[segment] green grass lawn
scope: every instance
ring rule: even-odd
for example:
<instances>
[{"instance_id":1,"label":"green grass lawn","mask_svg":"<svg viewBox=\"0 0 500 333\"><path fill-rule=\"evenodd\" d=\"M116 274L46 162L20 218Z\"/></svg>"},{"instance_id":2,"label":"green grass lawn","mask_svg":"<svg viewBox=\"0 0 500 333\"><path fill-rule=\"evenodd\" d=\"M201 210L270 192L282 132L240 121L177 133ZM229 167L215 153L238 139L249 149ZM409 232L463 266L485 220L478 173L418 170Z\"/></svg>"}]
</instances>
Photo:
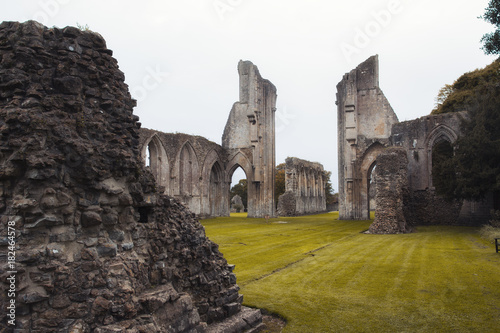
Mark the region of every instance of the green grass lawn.
<instances>
[{"instance_id":1,"label":"green grass lawn","mask_svg":"<svg viewBox=\"0 0 500 333\"><path fill-rule=\"evenodd\" d=\"M337 221L338 214L328 214L291 218L270 219L268 223L263 219L247 219L244 214L235 214L228 218L202 220L209 238L220 245L220 249L229 263L236 265L236 273L245 305L264 309L279 314L288 321L284 332L498 332L500 328L500 254L495 253L494 246L479 237L478 229L463 227L419 227L415 233L402 235L371 235L361 233L369 227L371 221Z\"/></svg>"}]
</instances>

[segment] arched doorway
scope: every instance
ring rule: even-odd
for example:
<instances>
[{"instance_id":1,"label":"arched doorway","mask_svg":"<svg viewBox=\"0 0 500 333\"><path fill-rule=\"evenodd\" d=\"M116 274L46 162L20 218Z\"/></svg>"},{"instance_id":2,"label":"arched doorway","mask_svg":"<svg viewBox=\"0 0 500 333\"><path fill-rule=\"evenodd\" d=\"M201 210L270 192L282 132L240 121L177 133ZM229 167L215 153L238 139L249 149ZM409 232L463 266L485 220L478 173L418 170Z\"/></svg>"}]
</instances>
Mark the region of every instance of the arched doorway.
<instances>
[{"instance_id":1,"label":"arched doorway","mask_svg":"<svg viewBox=\"0 0 500 333\"><path fill-rule=\"evenodd\" d=\"M454 191L456 177L452 163L453 163L452 159L454 154L454 150L451 143L443 138L442 140L436 141L432 149L431 174L431 187L435 189L439 193L452 195Z\"/></svg>"},{"instance_id":2,"label":"arched doorway","mask_svg":"<svg viewBox=\"0 0 500 333\"><path fill-rule=\"evenodd\" d=\"M357 191L357 195L356 199L358 200L360 213L359 217L354 217L357 219L367 220L370 219L370 213L371 209L370 202L370 192L371 184L373 177L373 172L376 166L376 159L379 154L385 149L385 146L380 143L376 142L369 147L364 155L359 171L360 173L360 185Z\"/></svg>"},{"instance_id":3,"label":"arched doorway","mask_svg":"<svg viewBox=\"0 0 500 333\"><path fill-rule=\"evenodd\" d=\"M237 212L248 212L248 179L244 170L239 165L233 172L231 179L230 192L229 197L230 203L230 209L232 213ZM235 197L238 195L239 199Z\"/></svg>"},{"instance_id":4,"label":"arched doorway","mask_svg":"<svg viewBox=\"0 0 500 333\"><path fill-rule=\"evenodd\" d=\"M181 196L190 197L199 195L199 182L196 175L199 175L199 171L198 160L194 150L190 143L186 142L183 146L180 152L178 160L179 167L178 168L178 188Z\"/></svg>"},{"instance_id":5,"label":"arched doorway","mask_svg":"<svg viewBox=\"0 0 500 333\"><path fill-rule=\"evenodd\" d=\"M213 217L217 216L221 216L225 215L224 198L223 192L224 190L224 186L223 182L224 180L222 167L220 166L219 162L215 162L212 167L210 172L209 187L209 193L208 191L210 210L209 215Z\"/></svg>"}]
</instances>

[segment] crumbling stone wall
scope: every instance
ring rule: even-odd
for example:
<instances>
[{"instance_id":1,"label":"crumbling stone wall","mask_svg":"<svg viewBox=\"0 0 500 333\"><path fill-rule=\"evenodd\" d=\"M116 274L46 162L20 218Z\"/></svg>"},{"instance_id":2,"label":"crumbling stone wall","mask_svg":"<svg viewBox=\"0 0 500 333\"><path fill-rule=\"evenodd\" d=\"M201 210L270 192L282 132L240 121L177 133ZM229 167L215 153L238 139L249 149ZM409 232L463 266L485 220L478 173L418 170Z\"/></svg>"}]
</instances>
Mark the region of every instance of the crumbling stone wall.
<instances>
[{"instance_id":1,"label":"crumbling stone wall","mask_svg":"<svg viewBox=\"0 0 500 333\"><path fill-rule=\"evenodd\" d=\"M409 193L407 171L408 162L405 150L399 147L392 147L386 149L377 156L375 174L376 198L375 196L376 205L375 218L369 229L370 233L379 234L393 234L404 233L410 231L405 218L405 206Z\"/></svg>"},{"instance_id":2,"label":"crumbling stone wall","mask_svg":"<svg viewBox=\"0 0 500 333\"><path fill-rule=\"evenodd\" d=\"M284 217L288 217L300 215L297 212L297 198L294 192L288 191L284 191L286 192L279 196L278 203L277 211L278 215L279 216Z\"/></svg>"},{"instance_id":3,"label":"crumbling stone wall","mask_svg":"<svg viewBox=\"0 0 500 333\"><path fill-rule=\"evenodd\" d=\"M407 151L408 161L408 178L410 189L410 198L408 205L407 219L411 224L430 225L436 224L453 225L478 225L488 222L492 205L491 199L484 202L473 202L447 201L436 194L432 178L432 152L435 145L441 142L446 141L453 144L460 134L460 120L468 116L466 111L460 112L426 116L410 121L401 122L393 126L391 138L392 145L402 147Z\"/></svg>"},{"instance_id":4,"label":"crumbling stone wall","mask_svg":"<svg viewBox=\"0 0 500 333\"><path fill-rule=\"evenodd\" d=\"M0 330L7 330L6 310L11 301L15 301L15 327L20 332L205 332L207 324L240 314L242 300L233 270L213 243L205 237L204 229L191 212L174 199L159 193L154 177L141 163L139 145L138 118L132 111L134 104L116 60L100 35L70 27L62 29L49 29L31 20L27 23L3 22L0 26L0 207L0 247L1 265ZM9 240L5 237L9 225L15 229L15 266L6 266ZM8 295L10 275L15 277L15 297ZM257 326L260 318L253 309L249 315Z\"/></svg>"},{"instance_id":5,"label":"crumbling stone wall","mask_svg":"<svg viewBox=\"0 0 500 333\"><path fill-rule=\"evenodd\" d=\"M179 200L186 205L197 215L201 217L229 216L229 197L230 184L227 180L225 169L228 154L221 146L202 137L178 133L164 133L150 129L140 128L140 139L141 155L145 163L161 187L160 191Z\"/></svg>"},{"instance_id":6,"label":"crumbling stone wall","mask_svg":"<svg viewBox=\"0 0 500 333\"><path fill-rule=\"evenodd\" d=\"M316 213L326 211L326 201L325 188L327 180L325 174L323 166L319 163L307 161L293 157L286 158L285 177L285 193L279 198L278 205L278 216L291 216Z\"/></svg>"}]
</instances>

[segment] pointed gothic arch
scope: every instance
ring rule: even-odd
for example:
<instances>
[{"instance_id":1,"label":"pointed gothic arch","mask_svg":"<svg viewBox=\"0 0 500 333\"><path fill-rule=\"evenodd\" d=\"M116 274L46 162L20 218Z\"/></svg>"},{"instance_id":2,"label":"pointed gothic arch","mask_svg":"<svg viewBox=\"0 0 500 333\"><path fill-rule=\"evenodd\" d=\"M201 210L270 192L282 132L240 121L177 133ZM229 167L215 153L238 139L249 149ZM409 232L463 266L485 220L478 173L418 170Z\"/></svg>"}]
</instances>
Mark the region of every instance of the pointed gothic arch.
<instances>
[{"instance_id":1,"label":"pointed gothic arch","mask_svg":"<svg viewBox=\"0 0 500 333\"><path fill-rule=\"evenodd\" d=\"M458 134L451 128L443 124L438 124L429 134L426 139L426 143L425 144L427 152L427 166L428 184L429 188L433 188L433 176L432 172L433 160L433 149L436 145L445 141L452 144L458 139Z\"/></svg>"},{"instance_id":2,"label":"pointed gothic arch","mask_svg":"<svg viewBox=\"0 0 500 333\"><path fill-rule=\"evenodd\" d=\"M241 167L245 173L247 177L247 181L249 182L253 181L253 178L251 177L252 173L251 174L252 168L252 164L249 160L243 153L239 152L237 152L231 159L227 164L227 168L226 181L230 183L232 178L233 173L235 172L238 167Z\"/></svg>"},{"instance_id":3,"label":"pointed gothic arch","mask_svg":"<svg viewBox=\"0 0 500 333\"><path fill-rule=\"evenodd\" d=\"M371 180L371 174L376 165L376 159L379 154L386 148L383 144L379 142L375 142L367 149L363 157L360 169L360 181L361 183L359 195L359 200L361 207L361 213L362 219L370 220L370 201L369 192Z\"/></svg>"},{"instance_id":4,"label":"pointed gothic arch","mask_svg":"<svg viewBox=\"0 0 500 333\"><path fill-rule=\"evenodd\" d=\"M224 181L223 170L219 163L220 162L215 162L211 169L209 181L209 189L208 198L210 211L209 214L211 216L223 216L227 215L227 211L224 198L224 191L226 187L224 185Z\"/></svg>"},{"instance_id":5,"label":"pointed gothic arch","mask_svg":"<svg viewBox=\"0 0 500 333\"><path fill-rule=\"evenodd\" d=\"M141 155L145 165L149 168L159 185L165 187L165 193L168 193L169 189L169 164L166 151L158 135L154 134L149 138L143 146L141 153Z\"/></svg>"},{"instance_id":6,"label":"pointed gothic arch","mask_svg":"<svg viewBox=\"0 0 500 333\"><path fill-rule=\"evenodd\" d=\"M214 148L207 155L203 164L202 176L203 188L204 188L202 198L203 202L202 205L206 210L204 213L208 216L228 216L229 212L229 205L228 200L226 200L227 195L224 194L229 191L229 184L226 182L224 172L224 164L221 157Z\"/></svg>"},{"instance_id":7,"label":"pointed gothic arch","mask_svg":"<svg viewBox=\"0 0 500 333\"><path fill-rule=\"evenodd\" d=\"M182 146L178 154L176 164L176 185L175 189L179 192L175 194L185 197L200 196L199 177L199 165L197 156L193 147L189 141L186 141Z\"/></svg>"}]
</instances>

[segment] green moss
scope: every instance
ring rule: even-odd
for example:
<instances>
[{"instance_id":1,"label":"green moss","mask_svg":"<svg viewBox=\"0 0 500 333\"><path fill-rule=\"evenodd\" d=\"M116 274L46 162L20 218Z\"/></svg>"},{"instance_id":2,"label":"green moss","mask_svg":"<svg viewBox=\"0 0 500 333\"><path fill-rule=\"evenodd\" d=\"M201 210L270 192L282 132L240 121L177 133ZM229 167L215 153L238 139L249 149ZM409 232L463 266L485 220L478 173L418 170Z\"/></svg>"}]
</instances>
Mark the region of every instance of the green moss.
<instances>
[{"instance_id":1,"label":"green moss","mask_svg":"<svg viewBox=\"0 0 500 333\"><path fill-rule=\"evenodd\" d=\"M371 235L362 233L372 221L338 221L338 214L332 213L322 215L264 220L238 217L202 220L209 238L218 243L228 262L236 265L236 273L246 305L261 308L280 315L289 322L284 332L482 332L495 331L500 324L500 308L497 303L500 298L500 255L496 254L492 245L479 237L478 229L462 227L420 227L414 234L394 235Z\"/></svg>"}]
</instances>

